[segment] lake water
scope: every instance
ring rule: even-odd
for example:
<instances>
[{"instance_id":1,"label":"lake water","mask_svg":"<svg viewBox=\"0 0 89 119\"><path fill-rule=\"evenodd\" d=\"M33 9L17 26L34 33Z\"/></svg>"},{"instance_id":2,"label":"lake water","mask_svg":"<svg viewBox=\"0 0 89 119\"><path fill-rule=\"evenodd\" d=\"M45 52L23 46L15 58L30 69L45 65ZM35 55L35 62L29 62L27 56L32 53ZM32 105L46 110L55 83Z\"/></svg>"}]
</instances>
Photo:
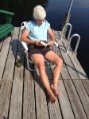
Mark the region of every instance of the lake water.
<instances>
[{"instance_id":1,"label":"lake water","mask_svg":"<svg viewBox=\"0 0 89 119\"><path fill-rule=\"evenodd\" d=\"M38 4L42 4L45 8L47 12L47 19L50 23L52 28L56 30L61 30L63 25L64 19L64 17L68 10L69 6L71 0L11 0L13 1L9 0L4 1L0 0L0 9L1 9L7 10L15 12L15 16L13 17L13 21L11 22L15 25L13 26L20 26L21 22L25 20L27 21L28 20L32 18L32 10L34 6ZM70 22L73 26L73 29L72 33L76 33L80 34L81 38L80 44L78 49L78 53L77 55L79 60L81 64L88 76L89 78L89 52L88 54L89 48L89 0L74 0L71 12L71 17Z\"/></svg>"},{"instance_id":2,"label":"lake water","mask_svg":"<svg viewBox=\"0 0 89 119\"><path fill-rule=\"evenodd\" d=\"M74 0L71 12L71 17L70 22L73 26L73 30L72 33L76 33L80 34L81 38L80 44L78 49L78 53L77 56L81 64L88 76L89 78L89 0ZM58 0L52 1L54 0L50 0L48 1L47 10L47 17L49 21L50 21L53 28L59 30L61 30L63 23L64 16L66 12L67 10L68 12L69 3L70 5L70 0L68 4L68 0Z\"/></svg>"}]
</instances>

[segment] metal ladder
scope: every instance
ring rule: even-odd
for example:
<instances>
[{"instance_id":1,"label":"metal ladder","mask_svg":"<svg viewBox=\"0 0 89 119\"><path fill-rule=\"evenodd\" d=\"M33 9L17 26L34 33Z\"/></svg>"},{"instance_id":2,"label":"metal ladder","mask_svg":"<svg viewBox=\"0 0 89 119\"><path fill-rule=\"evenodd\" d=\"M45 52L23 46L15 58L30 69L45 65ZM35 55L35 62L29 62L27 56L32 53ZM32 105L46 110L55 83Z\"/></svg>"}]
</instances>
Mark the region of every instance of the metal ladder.
<instances>
[{"instance_id":1,"label":"metal ladder","mask_svg":"<svg viewBox=\"0 0 89 119\"><path fill-rule=\"evenodd\" d=\"M64 32L66 27L69 27L69 30L67 38L66 38L68 41L67 53L71 52L70 51L71 45L72 40L73 42L74 37L77 37L77 40L75 48L73 52L73 53L77 55L77 51L80 41L80 35L76 33L72 35L71 36L72 28L72 24L68 23L67 22L63 28L61 36L61 42L65 36L64 37Z\"/></svg>"},{"instance_id":2,"label":"metal ladder","mask_svg":"<svg viewBox=\"0 0 89 119\"><path fill-rule=\"evenodd\" d=\"M64 27L63 28L61 36L61 42L65 36L64 37L64 32L66 27L69 27L69 31L67 39L69 39L72 31L72 25L70 23L66 23Z\"/></svg>"},{"instance_id":3,"label":"metal ladder","mask_svg":"<svg viewBox=\"0 0 89 119\"><path fill-rule=\"evenodd\" d=\"M80 35L78 34L74 34L70 37L69 42L69 44L67 48L67 53L69 53L71 45L71 41L72 42L74 37L77 37L77 41L74 51L75 55L77 55L77 51L80 41Z\"/></svg>"}]
</instances>

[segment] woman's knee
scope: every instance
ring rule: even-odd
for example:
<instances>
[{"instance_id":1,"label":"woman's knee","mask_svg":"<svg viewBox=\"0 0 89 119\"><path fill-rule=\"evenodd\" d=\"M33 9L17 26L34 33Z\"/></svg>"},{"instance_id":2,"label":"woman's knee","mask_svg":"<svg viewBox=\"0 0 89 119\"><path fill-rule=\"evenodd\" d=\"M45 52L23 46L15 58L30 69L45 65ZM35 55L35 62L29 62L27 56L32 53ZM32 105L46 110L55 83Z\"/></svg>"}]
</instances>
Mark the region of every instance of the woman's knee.
<instances>
[{"instance_id":1,"label":"woman's knee","mask_svg":"<svg viewBox=\"0 0 89 119\"><path fill-rule=\"evenodd\" d=\"M40 62L36 64L37 68L40 70L41 70L45 69L45 65L44 62Z\"/></svg>"},{"instance_id":2,"label":"woman's knee","mask_svg":"<svg viewBox=\"0 0 89 119\"><path fill-rule=\"evenodd\" d=\"M56 65L61 66L63 65L63 60L60 58L59 58L56 63Z\"/></svg>"}]
</instances>

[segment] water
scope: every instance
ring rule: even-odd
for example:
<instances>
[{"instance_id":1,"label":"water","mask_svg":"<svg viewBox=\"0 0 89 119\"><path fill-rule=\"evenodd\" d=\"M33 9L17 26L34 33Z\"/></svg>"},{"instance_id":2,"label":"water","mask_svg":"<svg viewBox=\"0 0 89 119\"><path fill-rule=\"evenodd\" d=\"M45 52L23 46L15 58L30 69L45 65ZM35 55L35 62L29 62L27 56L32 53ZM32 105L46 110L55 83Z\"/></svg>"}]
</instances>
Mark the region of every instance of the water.
<instances>
[{"instance_id":1,"label":"water","mask_svg":"<svg viewBox=\"0 0 89 119\"><path fill-rule=\"evenodd\" d=\"M81 64L88 76L89 78L89 52L88 54L89 48L89 11L88 13L89 9L89 0L74 0L71 12L71 17L70 22L73 26L73 30L72 33L76 33L80 34L81 38L80 44L78 49L78 53L77 56ZM68 0L56 0L54 1L50 0L48 1L47 14L48 16L47 17L49 21L50 21L53 28L57 30L61 30L63 23L64 16L66 12L67 11L68 11L69 4L70 2L68 4Z\"/></svg>"},{"instance_id":2,"label":"water","mask_svg":"<svg viewBox=\"0 0 89 119\"><path fill-rule=\"evenodd\" d=\"M69 8L70 0L4 0L0 0L0 9L2 9L11 11L15 12L15 16L13 17L13 21L11 22L15 25L13 26L20 26L21 22L25 20L27 21L28 20L32 18L32 10L34 6L38 4L42 4L46 9L47 13L47 19L50 23L52 28L56 30L61 30L64 22L64 17ZM73 26L73 30L72 33L76 33L80 34L81 38L80 44L78 50L78 58L81 64L88 76L89 78L89 52L88 54L89 48L89 11L89 0L74 0L74 1L71 12L71 17L70 22Z\"/></svg>"}]
</instances>

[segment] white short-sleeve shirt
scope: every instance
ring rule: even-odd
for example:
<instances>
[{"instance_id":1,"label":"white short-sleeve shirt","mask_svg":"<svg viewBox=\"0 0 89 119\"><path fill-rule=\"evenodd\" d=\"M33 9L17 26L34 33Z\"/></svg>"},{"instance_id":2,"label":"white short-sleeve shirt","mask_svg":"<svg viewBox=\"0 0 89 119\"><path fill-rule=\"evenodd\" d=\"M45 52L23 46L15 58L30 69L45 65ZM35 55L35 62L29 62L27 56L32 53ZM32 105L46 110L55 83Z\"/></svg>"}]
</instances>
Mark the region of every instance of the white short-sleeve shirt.
<instances>
[{"instance_id":1,"label":"white short-sleeve shirt","mask_svg":"<svg viewBox=\"0 0 89 119\"><path fill-rule=\"evenodd\" d=\"M46 20L40 25L39 25L34 21L29 21L26 25L25 27L29 30L29 36L28 37L32 40L36 40L47 41L47 31L50 27L50 25L48 21Z\"/></svg>"}]
</instances>

